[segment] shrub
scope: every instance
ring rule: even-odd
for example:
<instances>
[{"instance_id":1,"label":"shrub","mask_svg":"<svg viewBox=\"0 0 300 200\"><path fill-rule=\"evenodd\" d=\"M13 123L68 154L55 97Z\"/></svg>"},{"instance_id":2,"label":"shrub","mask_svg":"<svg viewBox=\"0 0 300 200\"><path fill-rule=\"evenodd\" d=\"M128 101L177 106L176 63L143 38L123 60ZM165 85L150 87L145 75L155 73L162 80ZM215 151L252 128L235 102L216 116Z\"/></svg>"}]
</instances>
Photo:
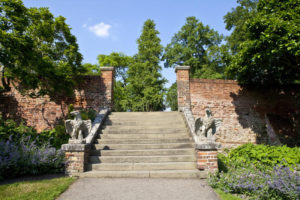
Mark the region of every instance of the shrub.
<instances>
[{"instance_id":1,"label":"shrub","mask_svg":"<svg viewBox=\"0 0 300 200\"><path fill-rule=\"evenodd\" d=\"M37 134L36 130L23 124L23 123L18 124L14 121L10 119L4 120L0 114L0 141L4 142L8 141L10 136L10 141L12 141L17 144L19 144L21 139L24 138L28 138L28 142L32 142L34 141L37 146L41 146L45 144L46 143L50 142L50 145L58 149L61 148L61 144L67 143L70 136L66 133L63 119L56 125L54 129L50 130L47 130Z\"/></svg>"},{"instance_id":2,"label":"shrub","mask_svg":"<svg viewBox=\"0 0 300 200\"><path fill-rule=\"evenodd\" d=\"M0 141L0 178L9 178L21 175L31 175L47 173L54 173L63 171L64 161L64 154L62 150L57 150L53 147L46 143L40 146L36 145L35 141L31 142L30 137L21 137L19 144L13 141L12 142L11 137L6 142Z\"/></svg>"},{"instance_id":3,"label":"shrub","mask_svg":"<svg viewBox=\"0 0 300 200\"><path fill-rule=\"evenodd\" d=\"M299 175L295 169L292 170L288 167L279 166L275 166L272 170L265 171L263 172L251 165L247 167L242 167L235 169L229 169L227 173L221 172L215 175L211 175L209 179L209 183L212 187L220 189L228 193L245 194L251 199L272 199L281 200L290 199L290 200L299 198L300 192L300 187L296 185L299 184L300 179Z\"/></svg>"},{"instance_id":4,"label":"shrub","mask_svg":"<svg viewBox=\"0 0 300 200\"><path fill-rule=\"evenodd\" d=\"M272 169L274 166L279 165L294 167L300 163L300 148L298 147L291 148L286 146L273 146L263 145L245 144L230 151L227 156L222 155L222 154L218 156L219 162L221 165L221 169L224 170L229 167L241 167L245 165L253 165L258 168L263 169Z\"/></svg>"},{"instance_id":5,"label":"shrub","mask_svg":"<svg viewBox=\"0 0 300 200\"><path fill-rule=\"evenodd\" d=\"M291 148L284 146L276 146L260 145L246 144L227 152L227 157L223 154L218 154L219 173L210 176L209 183L212 187L221 189L222 191L239 194L247 195L251 199L274 199L278 200L293 199L299 199L300 195L300 178L298 170L300 169L299 162L300 164L300 148L298 147Z\"/></svg>"}]
</instances>

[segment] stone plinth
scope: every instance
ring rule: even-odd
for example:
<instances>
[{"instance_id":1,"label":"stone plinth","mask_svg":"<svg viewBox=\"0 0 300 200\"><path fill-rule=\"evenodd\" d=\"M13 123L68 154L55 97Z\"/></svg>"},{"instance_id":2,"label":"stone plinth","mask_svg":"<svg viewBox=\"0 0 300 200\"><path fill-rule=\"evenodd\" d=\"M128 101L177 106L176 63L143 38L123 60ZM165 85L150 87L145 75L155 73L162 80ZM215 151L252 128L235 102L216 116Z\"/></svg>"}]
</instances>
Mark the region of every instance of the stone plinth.
<instances>
[{"instance_id":1,"label":"stone plinth","mask_svg":"<svg viewBox=\"0 0 300 200\"><path fill-rule=\"evenodd\" d=\"M210 143L208 144L198 144L196 145L197 167L200 170L202 170L210 172L214 172L218 171L218 163L217 154L218 154L217 150L218 144Z\"/></svg>"},{"instance_id":2,"label":"stone plinth","mask_svg":"<svg viewBox=\"0 0 300 200\"><path fill-rule=\"evenodd\" d=\"M62 146L62 150L64 150L66 159L65 172L66 174L71 176L74 173L81 173L85 171L86 171L87 166L88 162L88 158L90 150L90 144L65 144L63 145Z\"/></svg>"}]
</instances>

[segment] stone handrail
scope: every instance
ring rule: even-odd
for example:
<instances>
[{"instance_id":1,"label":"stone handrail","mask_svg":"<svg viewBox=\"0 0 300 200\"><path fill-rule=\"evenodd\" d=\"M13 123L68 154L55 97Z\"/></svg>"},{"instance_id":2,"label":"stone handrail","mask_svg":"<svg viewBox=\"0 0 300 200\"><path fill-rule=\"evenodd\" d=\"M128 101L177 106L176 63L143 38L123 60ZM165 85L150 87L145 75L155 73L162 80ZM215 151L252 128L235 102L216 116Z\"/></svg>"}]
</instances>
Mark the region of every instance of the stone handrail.
<instances>
[{"instance_id":1,"label":"stone handrail","mask_svg":"<svg viewBox=\"0 0 300 200\"><path fill-rule=\"evenodd\" d=\"M86 142L87 144L91 144L93 141L100 127L103 123L105 119L109 112L109 109L105 108L107 109L101 109L94 121L92 125L92 128L90 132L86 138Z\"/></svg>"}]
</instances>

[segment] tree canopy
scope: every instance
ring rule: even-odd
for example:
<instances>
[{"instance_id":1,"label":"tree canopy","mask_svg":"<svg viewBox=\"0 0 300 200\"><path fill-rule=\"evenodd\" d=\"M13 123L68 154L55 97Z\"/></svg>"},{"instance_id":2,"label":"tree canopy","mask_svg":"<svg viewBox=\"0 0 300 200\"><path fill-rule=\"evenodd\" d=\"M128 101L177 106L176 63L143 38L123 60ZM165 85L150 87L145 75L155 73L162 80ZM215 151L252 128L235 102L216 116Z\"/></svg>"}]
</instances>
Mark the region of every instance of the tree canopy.
<instances>
[{"instance_id":1,"label":"tree canopy","mask_svg":"<svg viewBox=\"0 0 300 200\"><path fill-rule=\"evenodd\" d=\"M184 26L182 26L181 30L174 35L170 43L166 46L164 55L163 56L163 60L165 60L165 67L174 67L177 65L187 65L191 67L191 74L193 77L204 78L223 78L223 69L222 52L219 46L222 40L222 35L219 35L217 31L215 31L208 26L205 26L204 24L194 17L188 17Z\"/></svg>"},{"instance_id":2,"label":"tree canopy","mask_svg":"<svg viewBox=\"0 0 300 200\"><path fill-rule=\"evenodd\" d=\"M137 39L138 47L138 53L134 57L134 62L129 66L128 71L128 76L127 80L128 84L126 87L127 103L126 103L128 108L133 111L158 111L164 109L163 99L164 93L164 84L166 80L162 78L161 73L160 75L161 68L159 64L163 48L160 43L160 39L158 36L159 32L155 29L155 25L154 21L149 19L144 24L141 36Z\"/></svg>"},{"instance_id":3,"label":"tree canopy","mask_svg":"<svg viewBox=\"0 0 300 200\"><path fill-rule=\"evenodd\" d=\"M255 16L258 0L237 0L238 5L239 4L236 8L232 8L231 12L228 12L224 17L224 21L226 25L226 29L230 31L232 30L232 33L228 36L226 37L227 43L232 54L236 54L240 49L240 45L244 40L245 42L247 35L246 37L247 26L246 21Z\"/></svg>"},{"instance_id":4,"label":"tree canopy","mask_svg":"<svg viewBox=\"0 0 300 200\"><path fill-rule=\"evenodd\" d=\"M2 86L1 91L10 91L10 84L15 84L18 90L25 94L29 94L33 96L45 95L72 94L75 83L74 78L85 72L85 68L81 64L82 56L79 52L75 36L71 34L70 28L66 23L64 17L60 16L55 18L47 8L26 8L23 4L21 0L0 0L0 25L1 29L0 34L0 66Z\"/></svg>"},{"instance_id":5,"label":"tree canopy","mask_svg":"<svg viewBox=\"0 0 300 200\"><path fill-rule=\"evenodd\" d=\"M300 14L300 0L294 0L280 1L278 0L260 0L257 5L256 14L245 21L245 39L240 45L238 53L234 56L231 63L227 69L227 74L231 77L236 78L241 85L279 85L292 83L296 80L300 80L300 44L300 28L299 24Z\"/></svg>"}]
</instances>

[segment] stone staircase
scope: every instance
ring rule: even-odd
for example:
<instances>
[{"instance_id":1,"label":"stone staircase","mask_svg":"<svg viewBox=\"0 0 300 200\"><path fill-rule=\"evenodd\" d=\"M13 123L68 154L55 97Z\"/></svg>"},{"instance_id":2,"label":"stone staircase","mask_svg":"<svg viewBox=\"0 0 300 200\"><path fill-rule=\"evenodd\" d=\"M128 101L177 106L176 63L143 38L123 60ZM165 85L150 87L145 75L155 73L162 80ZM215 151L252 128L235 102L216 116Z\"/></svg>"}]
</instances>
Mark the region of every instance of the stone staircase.
<instances>
[{"instance_id":1,"label":"stone staircase","mask_svg":"<svg viewBox=\"0 0 300 200\"><path fill-rule=\"evenodd\" d=\"M141 178L200 178L205 177L204 173L197 170L195 152L192 139L189 135L185 126L182 116L177 112L133 112L127 113L123 112L114 112L109 115L104 127L92 147L89 158L88 171L79 175L82 177L97 177L106 178L113 177L120 178L124 177Z\"/></svg>"}]
</instances>

